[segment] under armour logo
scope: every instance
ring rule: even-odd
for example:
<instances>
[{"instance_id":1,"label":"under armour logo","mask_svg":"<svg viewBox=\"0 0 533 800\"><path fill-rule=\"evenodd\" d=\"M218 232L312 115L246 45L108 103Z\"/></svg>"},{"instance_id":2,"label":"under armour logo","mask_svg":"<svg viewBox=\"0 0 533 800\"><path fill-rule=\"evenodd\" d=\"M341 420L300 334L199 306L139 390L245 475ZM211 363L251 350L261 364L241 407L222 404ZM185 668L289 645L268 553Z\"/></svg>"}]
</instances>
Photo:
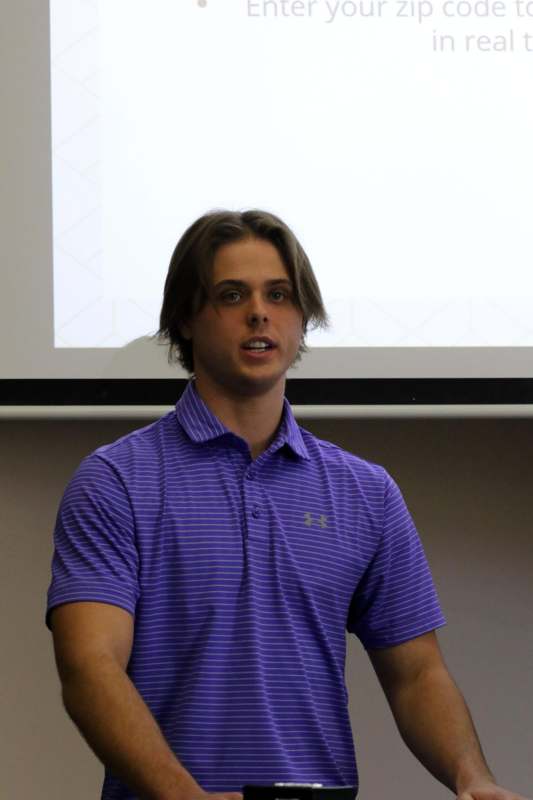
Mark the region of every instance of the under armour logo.
<instances>
[{"instance_id":1,"label":"under armour logo","mask_svg":"<svg viewBox=\"0 0 533 800\"><path fill-rule=\"evenodd\" d=\"M327 528L327 522L328 518L324 515L319 515L317 519L313 518L313 515L309 512L304 512L304 524L309 527L313 526L315 524L322 528Z\"/></svg>"}]
</instances>

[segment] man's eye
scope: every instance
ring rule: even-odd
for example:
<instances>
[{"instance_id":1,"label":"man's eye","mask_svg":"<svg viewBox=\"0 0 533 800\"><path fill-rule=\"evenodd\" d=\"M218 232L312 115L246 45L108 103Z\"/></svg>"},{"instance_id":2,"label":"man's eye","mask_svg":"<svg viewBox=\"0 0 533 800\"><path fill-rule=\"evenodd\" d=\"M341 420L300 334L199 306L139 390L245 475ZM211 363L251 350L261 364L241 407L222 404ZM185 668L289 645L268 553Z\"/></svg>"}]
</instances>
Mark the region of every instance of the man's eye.
<instances>
[{"instance_id":1,"label":"man's eye","mask_svg":"<svg viewBox=\"0 0 533 800\"><path fill-rule=\"evenodd\" d=\"M288 293L286 291L278 289L275 289L271 291L271 296L273 300L278 302L288 297Z\"/></svg>"},{"instance_id":2,"label":"man's eye","mask_svg":"<svg viewBox=\"0 0 533 800\"><path fill-rule=\"evenodd\" d=\"M230 290L232 291L224 292L221 296L222 301L230 304L235 303L239 301L241 296L239 291L234 290Z\"/></svg>"}]
</instances>

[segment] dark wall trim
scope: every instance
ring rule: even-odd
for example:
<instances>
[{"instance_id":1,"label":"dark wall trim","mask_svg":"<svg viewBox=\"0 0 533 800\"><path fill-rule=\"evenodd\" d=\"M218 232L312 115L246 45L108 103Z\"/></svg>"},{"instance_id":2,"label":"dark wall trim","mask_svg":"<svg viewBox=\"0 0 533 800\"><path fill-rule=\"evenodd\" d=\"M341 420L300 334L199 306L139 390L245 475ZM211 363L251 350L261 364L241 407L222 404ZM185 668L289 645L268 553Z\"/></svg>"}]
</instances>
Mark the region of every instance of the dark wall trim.
<instances>
[{"instance_id":1,"label":"dark wall trim","mask_svg":"<svg viewBox=\"0 0 533 800\"><path fill-rule=\"evenodd\" d=\"M533 404L533 379L527 378L499 379L289 379L287 383L287 395L291 403L297 405L446 405ZM173 405L187 384L185 379L138 379L34 380L2 379L0 383L0 405L32 405L36 406L87 405Z\"/></svg>"}]
</instances>

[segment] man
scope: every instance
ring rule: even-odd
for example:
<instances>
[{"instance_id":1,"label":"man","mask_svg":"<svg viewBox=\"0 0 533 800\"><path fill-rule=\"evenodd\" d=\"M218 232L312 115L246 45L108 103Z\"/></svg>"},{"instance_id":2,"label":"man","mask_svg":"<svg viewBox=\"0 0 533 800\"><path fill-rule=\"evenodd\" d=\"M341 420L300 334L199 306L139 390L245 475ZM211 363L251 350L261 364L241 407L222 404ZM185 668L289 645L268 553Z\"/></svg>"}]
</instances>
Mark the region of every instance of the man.
<instances>
[{"instance_id":1,"label":"man","mask_svg":"<svg viewBox=\"0 0 533 800\"><path fill-rule=\"evenodd\" d=\"M385 471L311 435L297 425L284 395L287 370L301 354L308 325L326 325L327 318L309 261L293 234L279 218L261 211L211 213L194 222L177 245L166 280L159 335L170 341L170 351L194 376L174 410L155 423L100 448L83 461L64 494L56 527L56 548L48 607L65 707L107 769L102 797L189 800L209 796L237 800L242 784L292 781L358 785L344 679L345 629L356 634L366 648L406 743L424 765L462 800L524 800L498 787L485 763L466 705L444 665L434 631L444 623L421 544L397 487Z\"/></svg>"}]
</instances>

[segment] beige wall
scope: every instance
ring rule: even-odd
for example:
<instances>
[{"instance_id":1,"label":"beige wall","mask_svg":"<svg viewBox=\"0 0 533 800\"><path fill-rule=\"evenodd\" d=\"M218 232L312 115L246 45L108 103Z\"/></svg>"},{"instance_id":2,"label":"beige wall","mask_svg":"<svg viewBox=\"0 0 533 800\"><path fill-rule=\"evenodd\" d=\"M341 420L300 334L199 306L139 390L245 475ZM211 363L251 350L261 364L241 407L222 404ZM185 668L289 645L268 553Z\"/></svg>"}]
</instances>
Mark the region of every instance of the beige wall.
<instances>
[{"instance_id":1,"label":"beige wall","mask_svg":"<svg viewBox=\"0 0 533 800\"><path fill-rule=\"evenodd\" d=\"M447 663L468 700L490 762L500 780L533 797L533 622L533 528L530 508L533 480L533 421L521 420L364 420L358 421L305 421L306 428L388 468L399 483L421 533L448 622L439 635ZM43 622L55 512L66 482L84 454L138 426L135 422L0 422L0 520L1 530L0 605L2 609L0 797L12 800L91 800L98 797L102 770L61 707L50 636ZM362 800L438 800L452 796L418 765L400 739L367 658L357 640L350 639L346 678L350 689L352 722L358 747Z\"/></svg>"}]
</instances>

